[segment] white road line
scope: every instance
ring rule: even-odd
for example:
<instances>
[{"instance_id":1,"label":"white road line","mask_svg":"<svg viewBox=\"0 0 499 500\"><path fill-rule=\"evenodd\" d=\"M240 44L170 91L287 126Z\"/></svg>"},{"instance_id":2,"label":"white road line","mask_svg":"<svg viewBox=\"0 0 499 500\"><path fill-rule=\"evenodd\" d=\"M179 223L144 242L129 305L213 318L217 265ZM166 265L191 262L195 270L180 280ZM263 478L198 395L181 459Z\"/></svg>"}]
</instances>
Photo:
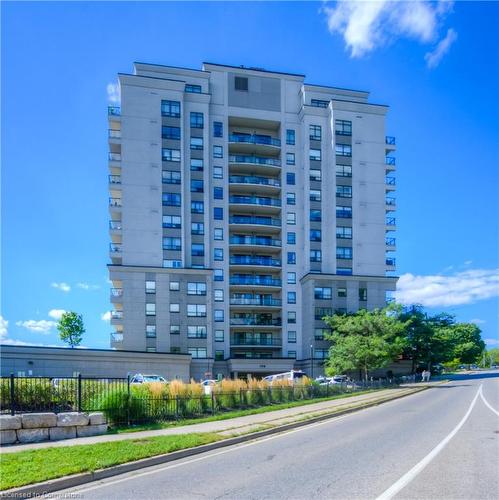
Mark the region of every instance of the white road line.
<instances>
[{"instance_id":1,"label":"white road line","mask_svg":"<svg viewBox=\"0 0 499 500\"><path fill-rule=\"evenodd\" d=\"M399 492L418 476L424 469L445 447L449 442L457 433L464 424L471 413L482 390L482 384L481 384L470 405L465 415L453 430L427 455L389 488L379 496L378 496L376 500L390 500Z\"/></svg>"},{"instance_id":2,"label":"white road line","mask_svg":"<svg viewBox=\"0 0 499 500\"><path fill-rule=\"evenodd\" d=\"M479 391L482 400L487 407L499 417L499 411L492 407L486 399L483 393L482 387L481 385Z\"/></svg>"}]
</instances>

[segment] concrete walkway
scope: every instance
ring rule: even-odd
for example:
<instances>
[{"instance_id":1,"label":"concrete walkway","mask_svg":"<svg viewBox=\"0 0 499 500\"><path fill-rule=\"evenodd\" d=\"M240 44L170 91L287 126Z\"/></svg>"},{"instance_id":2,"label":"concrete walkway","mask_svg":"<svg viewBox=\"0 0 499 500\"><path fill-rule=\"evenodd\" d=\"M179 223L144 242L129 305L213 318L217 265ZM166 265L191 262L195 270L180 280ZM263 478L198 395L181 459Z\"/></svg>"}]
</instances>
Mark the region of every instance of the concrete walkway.
<instances>
[{"instance_id":1,"label":"concrete walkway","mask_svg":"<svg viewBox=\"0 0 499 500\"><path fill-rule=\"evenodd\" d=\"M108 434L97 436L56 441L50 441L28 444L20 444L9 446L1 447L1 453L9 453L46 448L93 444L107 442L142 439L153 437L194 433L213 432L220 433L226 436L235 436L262 429L290 423L312 417L363 406L368 403L387 401L416 391L424 387L434 385L441 382L436 382L428 384L413 384L392 389L387 389L365 394L338 399L319 402L280 410L276 410L258 414L181 426L175 426L157 430L143 431L115 434Z\"/></svg>"}]
</instances>

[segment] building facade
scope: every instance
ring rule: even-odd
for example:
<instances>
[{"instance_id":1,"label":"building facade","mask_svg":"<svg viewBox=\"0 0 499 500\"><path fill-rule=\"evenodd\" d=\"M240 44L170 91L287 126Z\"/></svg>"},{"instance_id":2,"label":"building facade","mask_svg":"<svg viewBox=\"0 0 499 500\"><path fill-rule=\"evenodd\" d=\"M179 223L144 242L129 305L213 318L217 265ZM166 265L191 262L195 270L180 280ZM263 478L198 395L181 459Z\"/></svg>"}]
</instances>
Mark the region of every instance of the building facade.
<instances>
[{"instance_id":1,"label":"building facade","mask_svg":"<svg viewBox=\"0 0 499 500\"><path fill-rule=\"evenodd\" d=\"M109 107L110 266L112 322L111 346L117 349L155 352L190 353L195 377L277 373L295 367L319 372L328 348L323 317L334 312L383 307L395 288L395 217L394 138L384 135L387 106L368 103L368 92L306 84L303 76L207 63L199 70L135 63L133 74L120 74L121 107Z\"/></svg>"}]
</instances>

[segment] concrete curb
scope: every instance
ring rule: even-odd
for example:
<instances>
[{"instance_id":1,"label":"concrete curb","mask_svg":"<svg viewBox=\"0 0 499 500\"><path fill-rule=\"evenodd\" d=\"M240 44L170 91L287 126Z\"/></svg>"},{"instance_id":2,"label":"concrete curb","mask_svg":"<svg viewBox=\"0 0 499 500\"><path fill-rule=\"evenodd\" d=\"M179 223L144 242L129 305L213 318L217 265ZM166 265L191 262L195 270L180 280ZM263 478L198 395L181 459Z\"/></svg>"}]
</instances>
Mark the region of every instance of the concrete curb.
<instances>
[{"instance_id":1,"label":"concrete curb","mask_svg":"<svg viewBox=\"0 0 499 500\"><path fill-rule=\"evenodd\" d=\"M330 419L365 409L421 392L430 387L426 386L416 388L407 392L392 397L380 399L356 406L279 426L261 431L254 432L204 445L122 464L92 472L82 473L55 479L44 482L11 489L0 492L0 498L24 499L33 498L65 489L72 488L125 473L174 461L222 448L231 446L275 434L284 432L318 422Z\"/></svg>"}]
</instances>

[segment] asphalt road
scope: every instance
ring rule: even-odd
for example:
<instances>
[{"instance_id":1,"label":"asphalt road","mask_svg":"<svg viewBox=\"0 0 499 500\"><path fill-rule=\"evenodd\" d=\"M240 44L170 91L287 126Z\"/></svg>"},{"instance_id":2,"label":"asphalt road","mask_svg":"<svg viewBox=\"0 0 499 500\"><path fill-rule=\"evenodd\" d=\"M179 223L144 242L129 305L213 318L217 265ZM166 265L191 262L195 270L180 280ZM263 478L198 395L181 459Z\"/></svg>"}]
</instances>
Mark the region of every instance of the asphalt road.
<instances>
[{"instance_id":1,"label":"asphalt road","mask_svg":"<svg viewBox=\"0 0 499 500\"><path fill-rule=\"evenodd\" d=\"M176 462L142 470L62 492L76 494L77 498L96 499L282 499L499 499L499 371L478 373L459 377L451 382L408 397L342 417L248 443L207 453Z\"/></svg>"}]
</instances>

